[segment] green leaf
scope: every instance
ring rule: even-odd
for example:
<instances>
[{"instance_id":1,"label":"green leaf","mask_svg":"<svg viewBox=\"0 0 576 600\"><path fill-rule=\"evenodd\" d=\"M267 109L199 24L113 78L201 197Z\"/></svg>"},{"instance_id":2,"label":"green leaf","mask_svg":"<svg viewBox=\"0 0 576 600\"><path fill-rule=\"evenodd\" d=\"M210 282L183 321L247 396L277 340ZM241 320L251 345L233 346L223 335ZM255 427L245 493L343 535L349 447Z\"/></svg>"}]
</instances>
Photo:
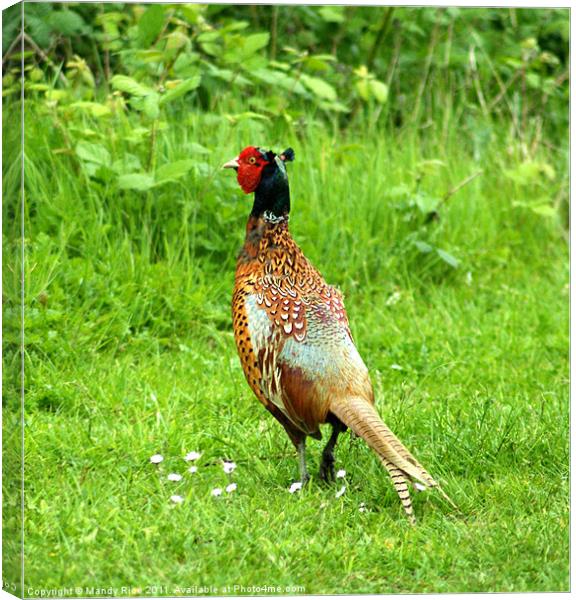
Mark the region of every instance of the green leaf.
<instances>
[{"instance_id":1,"label":"green leaf","mask_svg":"<svg viewBox=\"0 0 576 600\"><path fill-rule=\"evenodd\" d=\"M244 111L246 112L231 115L227 113L226 117L230 122L235 124L239 122L246 121L267 121L271 120L267 116L250 111Z\"/></svg>"},{"instance_id":2,"label":"green leaf","mask_svg":"<svg viewBox=\"0 0 576 600\"><path fill-rule=\"evenodd\" d=\"M210 75L227 82L232 82L233 80L235 86L251 86L252 82L241 75L236 73L231 70L225 69L220 69L208 63L207 65L209 74Z\"/></svg>"},{"instance_id":3,"label":"green leaf","mask_svg":"<svg viewBox=\"0 0 576 600\"><path fill-rule=\"evenodd\" d=\"M80 141L76 147L76 153L79 158L85 161L105 166L110 164L111 157L109 152L104 146L83 141Z\"/></svg>"},{"instance_id":4,"label":"green leaf","mask_svg":"<svg viewBox=\"0 0 576 600\"><path fill-rule=\"evenodd\" d=\"M178 30L172 32L165 36L166 44L166 50L177 50L189 44L189 37L185 34Z\"/></svg>"},{"instance_id":5,"label":"green leaf","mask_svg":"<svg viewBox=\"0 0 576 600\"><path fill-rule=\"evenodd\" d=\"M140 159L136 156L130 153L126 153L118 160L113 163L111 169L120 175L128 171L133 171L141 168Z\"/></svg>"},{"instance_id":6,"label":"green leaf","mask_svg":"<svg viewBox=\"0 0 576 600\"><path fill-rule=\"evenodd\" d=\"M28 9L26 12L26 27L34 41L41 47L45 48L50 44L51 34L51 28L47 19L38 17L32 14L28 14Z\"/></svg>"},{"instance_id":7,"label":"green leaf","mask_svg":"<svg viewBox=\"0 0 576 600\"><path fill-rule=\"evenodd\" d=\"M445 262L449 265L454 268L458 268L461 262L455 257L449 253L441 249L437 248L436 251L439 257Z\"/></svg>"},{"instance_id":8,"label":"green leaf","mask_svg":"<svg viewBox=\"0 0 576 600\"><path fill-rule=\"evenodd\" d=\"M118 187L121 189L126 189L140 191L145 191L151 189L155 183L154 179L151 175L143 173L133 173L131 174L121 175L118 179Z\"/></svg>"},{"instance_id":9,"label":"green leaf","mask_svg":"<svg viewBox=\"0 0 576 600\"><path fill-rule=\"evenodd\" d=\"M190 24L195 25L200 17L204 7L200 5L188 4L179 4L179 9L184 17Z\"/></svg>"},{"instance_id":10,"label":"green leaf","mask_svg":"<svg viewBox=\"0 0 576 600\"><path fill-rule=\"evenodd\" d=\"M201 42L201 48L205 53L215 57L219 57L222 53L223 49L221 45L211 42Z\"/></svg>"},{"instance_id":11,"label":"green leaf","mask_svg":"<svg viewBox=\"0 0 576 600\"><path fill-rule=\"evenodd\" d=\"M137 51L135 55L138 59L142 60L145 63L159 63L165 61L165 53L162 51L155 48L150 49Z\"/></svg>"},{"instance_id":12,"label":"green leaf","mask_svg":"<svg viewBox=\"0 0 576 600\"><path fill-rule=\"evenodd\" d=\"M253 34L243 39L242 54L246 55L253 54L262 48L266 47L269 41L270 35L269 33L256 33L258 34Z\"/></svg>"},{"instance_id":13,"label":"green leaf","mask_svg":"<svg viewBox=\"0 0 576 600\"><path fill-rule=\"evenodd\" d=\"M159 115L159 106L160 98L157 93L153 93L144 97L142 103L142 107L143 111L149 118L153 119L157 119Z\"/></svg>"},{"instance_id":14,"label":"green leaf","mask_svg":"<svg viewBox=\"0 0 576 600\"><path fill-rule=\"evenodd\" d=\"M415 240L414 244L418 250L422 253L429 253L433 251L434 250L433 246L432 246L427 243L420 240Z\"/></svg>"},{"instance_id":15,"label":"green leaf","mask_svg":"<svg viewBox=\"0 0 576 600\"><path fill-rule=\"evenodd\" d=\"M155 179L157 183L162 183L166 181L175 180L180 178L189 172L196 162L192 159L185 159L163 165L156 170Z\"/></svg>"},{"instance_id":16,"label":"green leaf","mask_svg":"<svg viewBox=\"0 0 576 600\"><path fill-rule=\"evenodd\" d=\"M101 103L84 101L81 101L70 104L70 108L74 109L78 109L86 112L91 114L92 116L97 117L109 116L111 113L111 109L107 106Z\"/></svg>"},{"instance_id":17,"label":"green leaf","mask_svg":"<svg viewBox=\"0 0 576 600\"><path fill-rule=\"evenodd\" d=\"M324 21L332 23L341 23L345 21L344 12L344 7L336 6L322 6L318 11L318 12Z\"/></svg>"},{"instance_id":18,"label":"green leaf","mask_svg":"<svg viewBox=\"0 0 576 600\"><path fill-rule=\"evenodd\" d=\"M351 110L345 105L337 101L321 101L318 106L324 110L325 110L343 113L349 112Z\"/></svg>"},{"instance_id":19,"label":"green leaf","mask_svg":"<svg viewBox=\"0 0 576 600\"><path fill-rule=\"evenodd\" d=\"M556 173L552 165L543 162L531 161L525 161L513 169L504 170L504 174L509 178L521 185L526 185L539 182L544 177L550 180L554 180L556 176Z\"/></svg>"},{"instance_id":20,"label":"green leaf","mask_svg":"<svg viewBox=\"0 0 576 600\"><path fill-rule=\"evenodd\" d=\"M549 204L541 204L537 205L530 206L530 210L536 214L547 217L553 217L557 216L557 212L555 208Z\"/></svg>"},{"instance_id":21,"label":"green leaf","mask_svg":"<svg viewBox=\"0 0 576 600\"><path fill-rule=\"evenodd\" d=\"M268 60L265 56L258 54L254 54L247 58L243 58L239 66L245 71L249 72L256 69L266 68L268 64Z\"/></svg>"},{"instance_id":22,"label":"green leaf","mask_svg":"<svg viewBox=\"0 0 576 600\"><path fill-rule=\"evenodd\" d=\"M304 57L302 61L303 61L307 69L314 71L319 71L323 72L329 70L330 66L327 60L319 55Z\"/></svg>"},{"instance_id":23,"label":"green leaf","mask_svg":"<svg viewBox=\"0 0 576 600\"><path fill-rule=\"evenodd\" d=\"M132 78L122 75L116 75L111 78L111 83L114 89L139 97L143 97L153 93L153 90L141 84Z\"/></svg>"},{"instance_id":24,"label":"green leaf","mask_svg":"<svg viewBox=\"0 0 576 600\"><path fill-rule=\"evenodd\" d=\"M165 7L161 4L153 4L148 7L142 15L138 23L138 40L141 46L148 47L158 36L162 30L164 23L164 15Z\"/></svg>"},{"instance_id":25,"label":"green leaf","mask_svg":"<svg viewBox=\"0 0 576 600\"><path fill-rule=\"evenodd\" d=\"M417 163L416 169L420 172L424 174L430 175L434 175L438 173L439 169L446 166L446 163L438 159L427 159L429 160L424 160Z\"/></svg>"},{"instance_id":26,"label":"green leaf","mask_svg":"<svg viewBox=\"0 0 576 600\"><path fill-rule=\"evenodd\" d=\"M173 66L174 73L178 78L183 79L190 78L197 74L199 68L197 64L199 57L198 53L191 52L189 53L180 53Z\"/></svg>"},{"instance_id":27,"label":"green leaf","mask_svg":"<svg viewBox=\"0 0 576 600\"><path fill-rule=\"evenodd\" d=\"M386 104L388 97L388 86L384 83L377 80L370 80L369 83L370 90L377 101L382 104Z\"/></svg>"},{"instance_id":28,"label":"green leaf","mask_svg":"<svg viewBox=\"0 0 576 600\"><path fill-rule=\"evenodd\" d=\"M301 81L306 87L318 97L331 101L335 101L337 98L336 90L329 84L322 79L304 74L301 74Z\"/></svg>"},{"instance_id":29,"label":"green leaf","mask_svg":"<svg viewBox=\"0 0 576 600\"><path fill-rule=\"evenodd\" d=\"M196 40L200 45L203 51L209 55L217 57L221 55L223 51L223 46L219 42L221 37L220 32L216 31L211 31L202 33L197 36Z\"/></svg>"},{"instance_id":30,"label":"green leaf","mask_svg":"<svg viewBox=\"0 0 576 600\"><path fill-rule=\"evenodd\" d=\"M48 21L52 29L65 36L69 36L76 35L83 32L86 27L84 20L79 14L70 10L61 10L59 11L53 11L49 16Z\"/></svg>"},{"instance_id":31,"label":"green leaf","mask_svg":"<svg viewBox=\"0 0 576 600\"><path fill-rule=\"evenodd\" d=\"M270 85L279 87L287 91L302 95L306 95L306 90L302 84L292 77L282 72L268 69L260 69L250 72L251 76Z\"/></svg>"},{"instance_id":32,"label":"green leaf","mask_svg":"<svg viewBox=\"0 0 576 600\"><path fill-rule=\"evenodd\" d=\"M185 149L186 153L191 154L197 154L206 155L211 153L212 151L198 143L194 142L189 142L191 143L186 144Z\"/></svg>"},{"instance_id":33,"label":"green leaf","mask_svg":"<svg viewBox=\"0 0 576 600\"><path fill-rule=\"evenodd\" d=\"M197 75L184 81L179 84L174 88L165 93L160 100L160 106L162 106L178 98L195 89L199 86L201 79L201 75Z\"/></svg>"},{"instance_id":34,"label":"green leaf","mask_svg":"<svg viewBox=\"0 0 576 600\"><path fill-rule=\"evenodd\" d=\"M213 42L221 37L221 35L219 31L209 31L201 33L196 37L197 41L201 43L206 42Z\"/></svg>"},{"instance_id":35,"label":"green leaf","mask_svg":"<svg viewBox=\"0 0 576 600\"><path fill-rule=\"evenodd\" d=\"M362 78L356 82L356 88L360 97L365 101L368 101L370 94L370 89L368 84L368 80L366 78Z\"/></svg>"},{"instance_id":36,"label":"green leaf","mask_svg":"<svg viewBox=\"0 0 576 600\"><path fill-rule=\"evenodd\" d=\"M432 196L424 192L418 192L414 197L414 201L416 205L423 214L427 215L432 212L436 210L440 202L440 198Z\"/></svg>"}]
</instances>

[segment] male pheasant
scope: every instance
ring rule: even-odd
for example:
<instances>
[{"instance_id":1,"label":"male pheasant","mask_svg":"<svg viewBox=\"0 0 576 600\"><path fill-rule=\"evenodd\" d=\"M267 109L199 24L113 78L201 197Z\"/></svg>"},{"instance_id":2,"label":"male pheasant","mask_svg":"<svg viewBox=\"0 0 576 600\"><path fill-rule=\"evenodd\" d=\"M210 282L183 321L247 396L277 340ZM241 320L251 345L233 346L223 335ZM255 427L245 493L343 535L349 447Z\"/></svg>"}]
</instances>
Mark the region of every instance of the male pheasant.
<instances>
[{"instance_id":1,"label":"male pheasant","mask_svg":"<svg viewBox=\"0 0 576 600\"><path fill-rule=\"evenodd\" d=\"M410 521L415 522L408 483L420 489L438 487L437 483L381 420L374 407L374 394L367 369L354 344L341 294L337 289L327 284L291 237L288 228L290 195L285 162L293 160L294 154L291 148L279 155L256 147L248 147L223 167L237 170L238 182L245 193L255 193L254 202L247 224L245 242L238 258L232 308L235 340L245 376L255 395L283 426L299 453L301 482L309 480L305 458L306 436L321 439L319 425L325 423L332 424L332 434L322 454L320 476L325 480L334 478L334 449L339 434L348 427L365 440L374 451L388 472Z\"/></svg>"}]
</instances>

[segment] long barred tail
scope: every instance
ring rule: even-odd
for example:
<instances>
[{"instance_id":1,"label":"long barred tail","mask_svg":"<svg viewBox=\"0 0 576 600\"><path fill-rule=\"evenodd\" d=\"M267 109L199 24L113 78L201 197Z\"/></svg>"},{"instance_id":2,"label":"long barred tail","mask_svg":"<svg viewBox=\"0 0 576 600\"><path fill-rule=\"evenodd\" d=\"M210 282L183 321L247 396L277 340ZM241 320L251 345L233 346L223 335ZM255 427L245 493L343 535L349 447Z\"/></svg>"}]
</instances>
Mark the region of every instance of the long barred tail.
<instances>
[{"instance_id":1,"label":"long barred tail","mask_svg":"<svg viewBox=\"0 0 576 600\"><path fill-rule=\"evenodd\" d=\"M381 419L372 404L359 397L349 397L345 398L334 398L330 404L330 411L336 416L355 433L364 439L369 446L374 450L392 478L392 482L399 496L406 513L411 522L415 522L409 490L408 482L418 482L427 488L436 488L451 504L455 506L448 496L440 489L439 485L432 477L412 455Z\"/></svg>"}]
</instances>

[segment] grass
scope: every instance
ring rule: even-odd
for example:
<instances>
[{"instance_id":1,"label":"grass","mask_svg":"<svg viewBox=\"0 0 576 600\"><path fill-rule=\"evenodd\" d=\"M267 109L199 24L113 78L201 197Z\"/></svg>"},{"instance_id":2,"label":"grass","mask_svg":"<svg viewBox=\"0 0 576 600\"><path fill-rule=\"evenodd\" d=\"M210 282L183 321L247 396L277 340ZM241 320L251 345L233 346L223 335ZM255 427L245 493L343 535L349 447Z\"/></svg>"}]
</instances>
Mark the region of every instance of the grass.
<instances>
[{"instance_id":1,"label":"grass","mask_svg":"<svg viewBox=\"0 0 576 600\"><path fill-rule=\"evenodd\" d=\"M280 125L246 121L233 126L226 119L193 113L174 118L158 138L157 163L183 158L195 142L212 150L189 177L147 193L127 192L90 180L66 152L50 152L64 143L47 118L27 121L26 308L25 589L79 587L88 595L91 587L131 588L133 594L172 595L195 586L215 586L221 594L241 591L232 586L279 586L280 591L314 594L357 593L568 590L568 259L559 219L513 203L554 198L565 175L562 157L542 149L536 159L556 166L556 177L520 181L509 174L523 161L493 125L488 143L478 149L474 131L455 132L446 144L433 132L423 138L375 131L334 137L318 126L302 132ZM229 313L235 258L250 205L229 174L217 168L246 144L267 142L277 148L294 145L297 159L290 167L293 201L292 234L329 281L342 287L357 345L372 374L379 409L385 420L445 488L461 509L456 513L436 493L419 494L414 503L419 526L410 528L385 473L363 442L343 436L337 451L337 467L347 469L347 491L341 498L316 480L299 494L287 493L298 472L295 452L279 425L259 406L245 383L235 351ZM17 437L18 391L14 350L17 339L17 270L5 269L5 448ZM418 190L440 197L479 168L483 174L449 198L440 210L440 220L419 227L419 211L405 202L415 194L417 173L425 173ZM18 495L5 475L5 575L15 570ZM185 472L184 454L191 450L202 451L198 472L176 483L166 480L167 472ZM19 247L9 206L5 206L5 256L15 256ZM119 157L127 150L121 124L101 132ZM238 491L215 499L210 491L236 480ZM5 167L5 193L17 187L17 169ZM309 442L309 465L317 469L321 444ZM6 469L18 470L18 452L5 453ZM232 459L239 465L231 477L222 471L221 460ZM454 269L434 249L440 248L459 262ZM159 451L166 461L152 466L148 458ZM174 493L186 497L182 506L169 503Z\"/></svg>"}]
</instances>

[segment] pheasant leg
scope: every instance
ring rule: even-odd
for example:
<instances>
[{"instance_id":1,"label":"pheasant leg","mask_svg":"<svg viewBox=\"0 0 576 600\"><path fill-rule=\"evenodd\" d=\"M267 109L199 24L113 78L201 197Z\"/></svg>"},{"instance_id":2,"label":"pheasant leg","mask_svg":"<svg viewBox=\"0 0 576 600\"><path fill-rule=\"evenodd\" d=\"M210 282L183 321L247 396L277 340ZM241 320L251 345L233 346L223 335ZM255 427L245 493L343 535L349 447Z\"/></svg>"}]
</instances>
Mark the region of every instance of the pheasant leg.
<instances>
[{"instance_id":1,"label":"pheasant leg","mask_svg":"<svg viewBox=\"0 0 576 600\"><path fill-rule=\"evenodd\" d=\"M335 479L334 466L335 459L334 458L334 450L340 433L344 431L347 428L339 421L332 422L332 433L322 453L322 460L319 472L320 479L327 482L333 481Z\"/></svg>"},{"instance_id":2,"label":"pheasant leg","mask_svg":"<svg viewBox=\"0 0 576 600\"><path fill-rule=\"evenodd\" d=\"M306 439L304 436L298 443L297 447L298 451L299 461L300 476L300 480L303 486L309 481L310 477L306 465L306 458L305 453Z\"/></svg>"}]
</instances>

